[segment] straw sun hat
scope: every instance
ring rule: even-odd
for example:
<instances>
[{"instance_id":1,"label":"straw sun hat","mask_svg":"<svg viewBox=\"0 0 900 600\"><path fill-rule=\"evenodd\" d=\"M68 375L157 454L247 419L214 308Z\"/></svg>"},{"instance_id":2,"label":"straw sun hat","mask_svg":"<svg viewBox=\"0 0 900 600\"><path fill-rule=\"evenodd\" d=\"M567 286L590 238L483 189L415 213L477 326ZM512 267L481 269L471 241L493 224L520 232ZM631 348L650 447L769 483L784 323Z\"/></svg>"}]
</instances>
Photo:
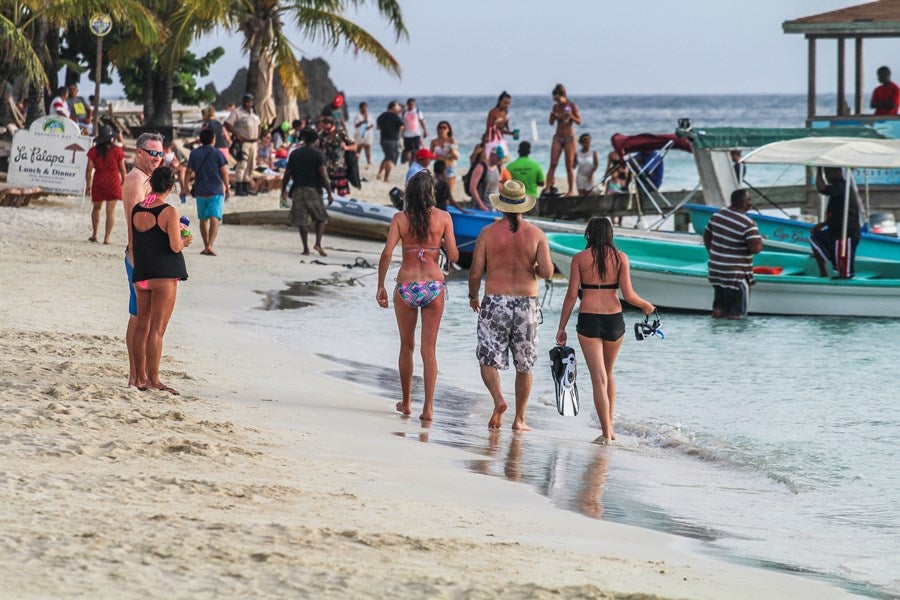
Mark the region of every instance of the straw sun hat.
<instances>
[{"instance_id":1,"label":"straw sun hat","mask_svg":"<svg viewBox=\"0 0 900 600\"><path fill-rule=\"evenodd\" d=\"M500 189L499 193L490 194L489 198L494 208L500 212L509 213L526 213L533 209L536 203L536 199L532 196L527 195L524 184L516 180L509 180L504 183Z\"/></svg>"}]
</instances>

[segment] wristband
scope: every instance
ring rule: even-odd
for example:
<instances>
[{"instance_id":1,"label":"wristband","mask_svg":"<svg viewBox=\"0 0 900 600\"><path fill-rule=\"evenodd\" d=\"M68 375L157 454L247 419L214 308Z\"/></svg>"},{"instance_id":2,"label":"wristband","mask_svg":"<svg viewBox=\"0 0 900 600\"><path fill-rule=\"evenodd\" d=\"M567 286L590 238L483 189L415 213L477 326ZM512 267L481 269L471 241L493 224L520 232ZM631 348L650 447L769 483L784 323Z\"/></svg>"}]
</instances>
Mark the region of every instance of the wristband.
<instances>
[{"instance_id":1,"label":"wristband","mask_svg":"<svg viewBox=\"0 0 900 600\"><path fill-rule=\"evenodd\" d=\"M468 299L471 301L477 301L478 299L478 297L471 294L468 294Z\"/></svg>"}]
</instances>

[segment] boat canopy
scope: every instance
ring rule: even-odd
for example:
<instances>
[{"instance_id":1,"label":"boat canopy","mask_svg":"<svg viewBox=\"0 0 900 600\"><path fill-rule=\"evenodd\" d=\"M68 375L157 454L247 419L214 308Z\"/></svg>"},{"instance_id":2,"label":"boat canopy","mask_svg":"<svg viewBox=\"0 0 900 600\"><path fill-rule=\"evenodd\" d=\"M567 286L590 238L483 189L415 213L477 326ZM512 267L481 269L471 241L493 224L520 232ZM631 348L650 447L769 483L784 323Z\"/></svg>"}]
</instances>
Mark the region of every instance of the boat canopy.
<instances>
[{"instance_id":1,"label":"boat canopy","mask_svg":"<svg viewBox=\"0 0 900 600\"><path fill-rule=\"evenodd\" d=\"M801 138L820 137L842 137L853 138L886 139L873 128L858 126L848 126L846 127L799 128L752 128L730 127L686 129L676 129L676 135L689 141L693 147L712 150L721 149L755 148L776 142Z\"/></svg>"},{"instance_id":2,"label":"boat canopy","mask_svg":"<svg viewBox=\"0 0 900 600\"><path fill-rule=\"evenodd\" d=\"M673 134L653 134L645 133L634 135L625 135L617 133L611 137L611 144L618 154L623 157L628 154L633 152L650 151L656 151L669 148L677 148L688 152L692 151L690 142L687 139L678 137Z\"/></svg>"},{"instance_id":3,"label":"boat canopy","mask_svg":"<svg viewBox=\"0 0 900 600\"><path fill-rule=\"evenodd\" d=\"M888 168L900 168L900 140L886 139L862 139L850 137L831 137L825 138L807 137L768 144L752 152L743 158L743 162L757 164L792 164L813 167Z\"/></svg>"}]
</instances>

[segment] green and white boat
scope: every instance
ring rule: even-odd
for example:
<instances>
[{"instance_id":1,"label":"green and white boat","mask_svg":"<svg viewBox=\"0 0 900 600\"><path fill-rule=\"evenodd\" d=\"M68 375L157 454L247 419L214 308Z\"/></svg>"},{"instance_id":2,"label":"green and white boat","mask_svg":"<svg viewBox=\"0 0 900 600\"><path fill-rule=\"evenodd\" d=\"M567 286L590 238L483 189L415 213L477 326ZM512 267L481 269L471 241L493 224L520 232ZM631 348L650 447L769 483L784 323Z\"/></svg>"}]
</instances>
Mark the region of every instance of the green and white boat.
<instances>
[{"instance_id":1,"label":"green and white boat","mask_svg":"<svg viewBox=\"0 0 900 600\"><path fill-rule=\"evenodd\" d=\"M856 259L856 277L848 280L827 279L819 276L817 264L811 256L795 253L764 251L754 256L755 284L752 288L748 312L760 314L829 316L900 317L900 263ZM709 312L712 306L713 290L707 279L707 254L705 246L664 241L629 238L616 238L615 245L629 257L633 285L640 294L661 308ZM565 276L569 276L572 257L585 248L584 236L571 234L553 233L547 235L554 264Z\"/></svg>"}]
</instances>

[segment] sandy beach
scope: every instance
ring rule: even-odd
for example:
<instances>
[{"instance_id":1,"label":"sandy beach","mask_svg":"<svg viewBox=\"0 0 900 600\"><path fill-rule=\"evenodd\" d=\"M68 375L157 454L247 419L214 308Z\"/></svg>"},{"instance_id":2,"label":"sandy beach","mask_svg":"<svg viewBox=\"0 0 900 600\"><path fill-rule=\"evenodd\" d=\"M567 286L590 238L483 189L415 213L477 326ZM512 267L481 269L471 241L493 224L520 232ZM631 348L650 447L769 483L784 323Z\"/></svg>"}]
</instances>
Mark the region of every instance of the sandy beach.
<instances>
[{"instance_id":1,"label":"sandy beach","mask_svg":"<svg viewBox=\"0 0 900 600\"><path fill-rule=\"evenodd\" d=\"M468 472L453 463L470 457L460 450L408 439L428 435L416 419L400 419L389 402L323 373L332 366L309 352L290 350L235 325L235 311L263 302L258 290L280 289L286 282L350 277L344 265L361 256L375 264L381 244L326 235L327 258L300 257L298 233L290 228L222 227L215 258L200 255L200 243L186 251L190 280L182 284L165 342L161 376L182 396L128 389L124 335L127 299L122 261L125 233L119 212L112 246L89 243L89 206L79 210L77 198L49 197L22 208L0 208L0 506L0 598L570 598L842 598L850 594L805 578L718 561L695 552L687 539L562 512L525 486ZM276 208L276 194L230 201L228 210ZM330 341L330 353L360 338L350 326ZM359 197L386 202L389 185L377 184ZM309 298L316 303L335 301L335 294ZM189 200L184 212L195 221L196 207ZM349 293L375 294L373 284ZM347 322L365 324L365 314Z\"/></svg>"}]
</instances>

